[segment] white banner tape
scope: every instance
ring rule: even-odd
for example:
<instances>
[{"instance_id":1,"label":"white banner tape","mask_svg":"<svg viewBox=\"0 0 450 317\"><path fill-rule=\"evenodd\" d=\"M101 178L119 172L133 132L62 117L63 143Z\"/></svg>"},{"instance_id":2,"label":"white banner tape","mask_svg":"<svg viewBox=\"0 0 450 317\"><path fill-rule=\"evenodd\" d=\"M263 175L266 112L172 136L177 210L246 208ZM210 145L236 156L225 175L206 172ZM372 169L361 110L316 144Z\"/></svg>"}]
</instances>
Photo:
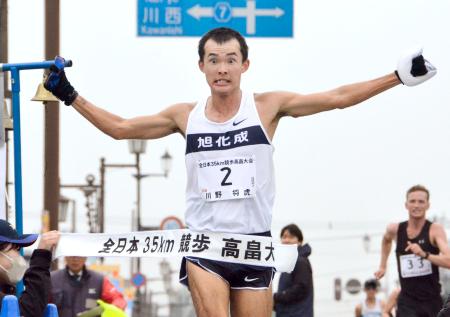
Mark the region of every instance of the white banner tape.
<instances>
[{"instance_id":1,"label":"white banner tape","mask_svg":"<svg viewBox=\"0 0 450 317\"><path fill-rule=\"evenodd\" d=\"M273 267L280 272L290 272L294 269L298 254L297 245L287 245L276 243L269 237L228 233L200 232L195 232L188 229L178 230L146 231L117 234L99 233L95 234L61 233L61 237L55 252L55 257L68 256L82 256L89 257L93 256L118 257L156 257L191 256L227 262L261 266Z\"/></svg>"}]
</instances>

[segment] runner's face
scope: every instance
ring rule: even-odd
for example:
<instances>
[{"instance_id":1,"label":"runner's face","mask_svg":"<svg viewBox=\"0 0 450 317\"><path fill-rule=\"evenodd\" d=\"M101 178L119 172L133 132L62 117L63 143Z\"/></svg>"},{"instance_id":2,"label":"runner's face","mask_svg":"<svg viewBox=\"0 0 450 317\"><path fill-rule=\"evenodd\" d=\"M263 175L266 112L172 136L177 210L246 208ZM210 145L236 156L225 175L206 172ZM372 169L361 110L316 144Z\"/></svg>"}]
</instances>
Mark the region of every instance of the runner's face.
<instances>
[{"instance_id":1,"label":"runner's face","mask_svg":"<svg viewBox=\"0 0 450 317\"><path fill-rule=\"evenodd\" d=\"M377 290L373 288L369 288L365 289L365 290L367 297L367 299L374 299L376 296Z\"/></svg>"},{"instance_id":2,"label":"runner's face","mask_svg":"<svg viewBox=\"0 0 450 317\"><path fill-rule=\"evenodd\" d=\"M418 219L423 218L425 218L425 214L429 207L429 202L426 193L422 191L415 191L408 194L407 199L405 206L409 213L409 217L412 218Z\"/></svg>"},{"instance_id":3,"label":"runner's face","mask_svg":"<svg viewBox=\"0 0 450 317\"><path fill-rule=\"evenodd\" d=\"M205 54L203 60L198 63L201 70L205 75L207 82L210 87L212 92L226 94L240 89L240 85L241 75L249 68L249 60L243 62L239 42L235 39L219 44L211 39L205 43Z\"/></svg>"},{"instance_id":4,"label":"runner's face","mask_svg":"<svg viewBox=\"0 0 450 317\"><path fill-rule=\"evenodd\" d=\"M282 237L281 235L281 240L282 244L299 244L300 242L298 239L298 237L293 235L287 230L286 229L283 233Z\"/></svg>"}]
</instances>

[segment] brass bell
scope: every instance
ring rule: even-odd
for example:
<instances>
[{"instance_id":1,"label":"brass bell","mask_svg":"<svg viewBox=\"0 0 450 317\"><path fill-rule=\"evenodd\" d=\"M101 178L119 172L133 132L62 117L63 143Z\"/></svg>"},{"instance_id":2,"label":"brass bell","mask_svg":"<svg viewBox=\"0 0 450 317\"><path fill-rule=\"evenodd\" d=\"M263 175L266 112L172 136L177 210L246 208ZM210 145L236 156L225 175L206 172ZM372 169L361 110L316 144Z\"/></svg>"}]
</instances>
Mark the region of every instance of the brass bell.
<instances>
[{"instance_id":1,"label":"brass bell","mask_svg":"<svg viewBox=\"0 0 450 317\"><path fill-rule=\"evenodd\" d=\"M1 121L2 119L2 124L4 129L8 130L12 130L13 128L13 122L10 116L9 117L6 101L4 101L3 104L3 111Z\"/></svg>"},{"instance_id":2,"label":"brass bell","mask_svg":"<svg viewBox=\"0 0 450 317\"><path fill-rule=\"evenodd\" d=\"M46 76L44 76L43 81L38 85L37 90L35 96L30 100L35 101L40 101L46 103L44 102L53 101L58 101L58 100L51 92L46 89L45 88L43 84L46 78Z\"/></svg>"}]
</instances>

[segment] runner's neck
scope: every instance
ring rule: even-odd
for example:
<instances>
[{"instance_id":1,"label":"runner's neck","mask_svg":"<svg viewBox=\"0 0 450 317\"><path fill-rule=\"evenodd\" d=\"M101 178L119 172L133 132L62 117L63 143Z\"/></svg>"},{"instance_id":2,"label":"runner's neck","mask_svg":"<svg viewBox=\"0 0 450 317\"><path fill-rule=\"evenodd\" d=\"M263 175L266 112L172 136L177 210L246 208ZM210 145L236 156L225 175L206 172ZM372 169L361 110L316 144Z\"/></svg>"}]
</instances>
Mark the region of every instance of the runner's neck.
<instances>
[{"instance_id":1,"label":"runner's neck","mask_svg":"<svg viewBox=\"0 0 450 317\"><path fill-rule=\"evenodd\" d=\"M376 302L376 298L366 298L366 303L367 307L372 308L374 305L375 307Z\"/></svg>"},{"instance_id":2,"label":"runner's neck","mask_svg":"<svg viewBox=\"0 0 450 317\"><path fill-rule=\"evenodd\" d=\"M235 93L228 95L220 95L214 94L208 99L206 107L205 112L206 117L211 120L217 122L224 122L232 118L239 110L240 105L242 97L242 93L240 90Z\"/></svg>"},{"instance_id":3,"label":"runner's neck","mask_svg":"<svg viewBox=\"0 0 450 317\"><path fill-rule=\"evenodd\" d=\"M423 227L426 221L425 217L420 219L409 219L407 229L408 237L413 236L413 238L419 234Z\"/></svg>"}]
</instances>

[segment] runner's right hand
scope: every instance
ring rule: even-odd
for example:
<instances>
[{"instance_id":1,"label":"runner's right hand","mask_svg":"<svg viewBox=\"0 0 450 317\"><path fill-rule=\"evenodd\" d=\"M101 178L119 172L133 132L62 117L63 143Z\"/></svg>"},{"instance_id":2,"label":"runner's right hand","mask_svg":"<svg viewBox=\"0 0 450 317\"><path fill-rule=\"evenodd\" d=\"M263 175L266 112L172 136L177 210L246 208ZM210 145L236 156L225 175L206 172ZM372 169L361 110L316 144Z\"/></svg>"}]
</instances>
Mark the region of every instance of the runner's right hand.
<instances>
[{"instance_id":1,"label":"runner's right hand","mask_svg":"<svg viewBox=\"0 0 450 317\"><path fill-rule=\"evenodd\" d=\"M385 271L387 271L383 268L379 268L379 270L374 273L375 278L378 280L382 278L385 274Z\"/></svg>"},{"instance_id":2,"label":"runner's right hand","mask_svg":"<svg viewBox=\"0 0 450 317\"><path fill-rule=\"evenodd\" d=\"M50 72L47 77L44 83L44 87L52 93L56 97L62 101L68 106L72 104L78 95L78 93L70 83L65 75L64 66L65 59L58 55L55 59L55 64L50 67Z\"/></svg>"}]
</instances>

